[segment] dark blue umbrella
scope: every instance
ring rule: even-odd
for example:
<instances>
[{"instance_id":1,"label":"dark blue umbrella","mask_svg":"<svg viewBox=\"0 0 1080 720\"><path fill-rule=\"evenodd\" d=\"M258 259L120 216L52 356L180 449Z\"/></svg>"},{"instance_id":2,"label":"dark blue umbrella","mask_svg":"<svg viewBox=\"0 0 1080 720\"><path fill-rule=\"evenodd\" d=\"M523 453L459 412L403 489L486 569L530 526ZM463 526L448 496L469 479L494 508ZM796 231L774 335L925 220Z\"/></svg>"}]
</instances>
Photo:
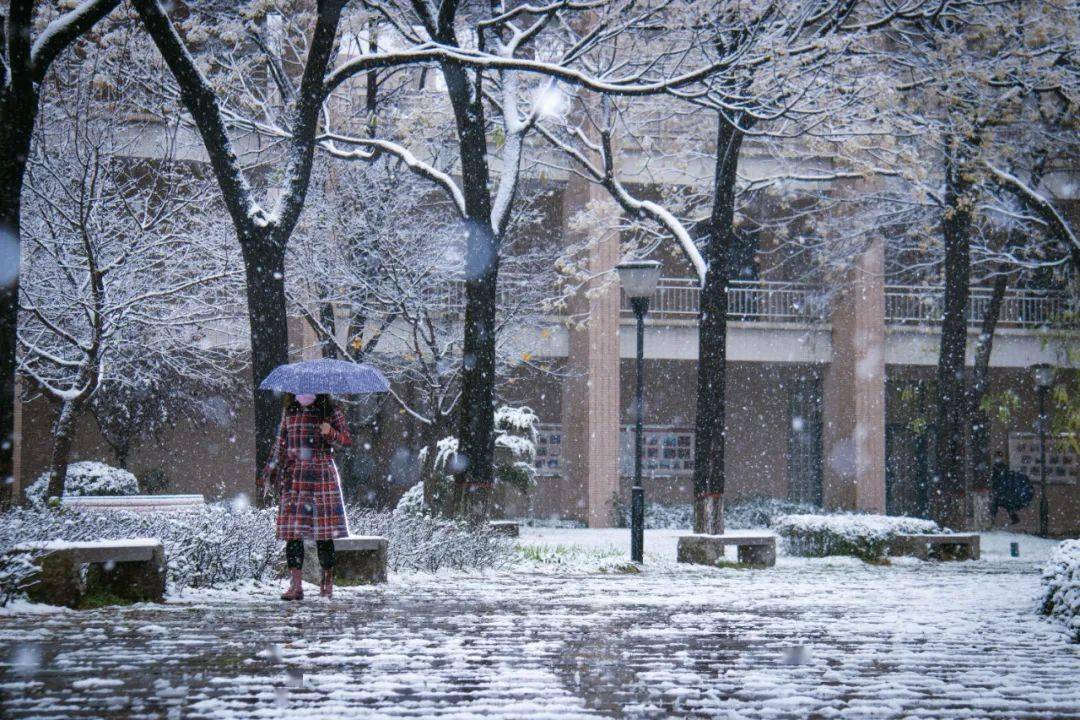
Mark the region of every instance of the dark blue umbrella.
<instances>
[{"instance_id":1,"label":"dark blue umbrella","mask_svg":"<svg viewBox=\"0 0 1080 720\"><path fill-rule=\"evenodd\" d=\"M367 364L325 358L278 366L260 384L259 389L288 392L295 394L366 394L387 392L390 386L385 376L375 368Z\"/></svg>"}]
</instances>

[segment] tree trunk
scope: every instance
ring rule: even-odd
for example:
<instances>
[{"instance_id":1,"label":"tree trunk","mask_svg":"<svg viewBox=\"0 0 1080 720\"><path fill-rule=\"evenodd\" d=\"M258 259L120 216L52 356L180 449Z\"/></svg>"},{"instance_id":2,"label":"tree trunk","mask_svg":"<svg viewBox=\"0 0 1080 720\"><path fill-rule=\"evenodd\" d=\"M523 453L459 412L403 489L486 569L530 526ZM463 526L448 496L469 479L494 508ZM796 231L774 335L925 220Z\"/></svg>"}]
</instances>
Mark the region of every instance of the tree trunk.
<instances>
[{"instance_id":1,"label":"tree trunk","mask_svg":"<svg viewBox=\"0 0 1080 720\"><path fill-rule=\"evenodd\" d=\"M256 476L265 465L270 456L280 419L280 402L274 393L259 390L258 385L275 367L288 362L288 332L286 302L284 287L284 246L268 234L262 237L248 238L240 243L244 258L250 332L256 451Z\"/></svg>"},{"instance_id":2,"label":"tree trunk","mask_svg":"<svg viewBox=\"0 0 1080 720\"><path fill-rule=\"evenodd\" d=\"M319 305L319 321L322 326L331 336L322 338L320 342L321 346L321 354L323 358L338 359L338 353L336 343L334 342L335 330L335 322L334 309L332 303L328 302L321 302Z\"/></svg>"},{"instance_id":3,"label":"tree trunk","mask_svg":"<svg viewBox=\"0 0 1080 720\"><path fill-rule=\"evenodd\" d=\"M966 525L965 506L967 468L966 437L969 426L969 401L965 376L965 360L967 341L967 314L970 292L970 227L971 221L969 187L954 149L946 156L945 211L942 223L945 249L944 272L944 307L938 368L936 475L930 499L931 517L943 526L958 529Z\"/></svg>"},{"instance_id":4,"label":"tree trunk","mask_svg":"<svg viewBox=\"0 0 1080 720\"><path fill-rule=\"evenodd\" d=\"M53 428L54 441L47 487L45 496L46 500L53 497L62 498L64 493L66 478L66 472L69 464L73 433L80 409L77 401L63 401L60 412Z\"/></svg>"},{"instance_id":5,"label":"tree trunk","mask_svg":"<svg viewBox=\"0 0 1080 720\"><path fill-rule=\"evenodd\" d=\"M463 470L456 481L454 505L457 515L476 521L487 518L494 481L494 405L497 281L499 262L499 243L491 223L492 214L483 105L479 77L470 83L465 68L450 62L443 64L443 71L455 117L462 171L462 183L468 220L466 260L464 337L462 346L463 360L458 438Z\"/></svg>"},{"instance_id":6,"label":"tree trunk","mask_svg":"<svg viewBox=\"0 0 1080 720\"><path fill-rule=\"evenodd\" d=\"M726 328L728 301L727 290L731 272L731 260L738 255L734 246L739 240L733 231L736 173L743 135L743 131L727 122L721 116L718 130L713 205L707 227L708 241L704 251L707 267L700 303L698 385L695 432L694 495L694 532L710 534L723 534L723 496L725 483L726 363Z\"/></svg>"},{"instance_id":7,"label":"tree trunk","mask_svg":"<svg viewBox=\"0 0 1080 720\"><path fill-rule=\"evenodd\" d=\"M0 97L0 506L9 503L14 469L14 417L17 358L17 328L21 248L20 239L21 193L37 106L37 94L31 90L20 93L8 88Z\"/></svg>"},{"instance_id":8,"label":"tree trunk","mask_svg":"<svg viewBox=\"0 0 1080 720\"><path fill-rule=\"evenodd\" d=\"M995 332L1008 283L1008 276L1004 271L995 277L991 296L975 347L969 401L969 423L970 477L968 483L973 492L973 502L983 504L990 489L991 460L990 455L990 416L981 406L982 401L989 389L989 365ZM983 524L983 513L980 508L975 507L976 530Z\"/></svg>"}]
</instances>

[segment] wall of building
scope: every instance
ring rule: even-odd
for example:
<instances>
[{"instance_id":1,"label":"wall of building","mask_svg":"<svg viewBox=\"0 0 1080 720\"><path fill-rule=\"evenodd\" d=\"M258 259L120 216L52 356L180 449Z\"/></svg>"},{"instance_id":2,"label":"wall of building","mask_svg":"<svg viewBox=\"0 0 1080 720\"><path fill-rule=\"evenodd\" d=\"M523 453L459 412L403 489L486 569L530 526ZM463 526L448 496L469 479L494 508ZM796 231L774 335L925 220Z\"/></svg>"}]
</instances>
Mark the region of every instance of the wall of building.
<instances>
[{"instance_id":1,"label":"wall of building","mask_svg":"<svg viewBox=\"0 0 1080 720\"><path fill-rule=\"evenodd\" d=\"M128 468L139 478L160 471L168 482L163 491L171 493L200 493L209 498L232 497L241 492L251 493L253 489L254 437L251 429L253 415L250 403L241 403L235 416L228 425L194 425L184 422L165 434L160 444L152 441L134 448L129 459ZM43 397L23 406L22 466L20 476L20 490L48 469L52 450L52 426L56 416L56 407ZM70 461L95 460L115 465L113 452L101 435L96 423L91 416L85 415L78 423Z\"/></svg>"}]
</instances>

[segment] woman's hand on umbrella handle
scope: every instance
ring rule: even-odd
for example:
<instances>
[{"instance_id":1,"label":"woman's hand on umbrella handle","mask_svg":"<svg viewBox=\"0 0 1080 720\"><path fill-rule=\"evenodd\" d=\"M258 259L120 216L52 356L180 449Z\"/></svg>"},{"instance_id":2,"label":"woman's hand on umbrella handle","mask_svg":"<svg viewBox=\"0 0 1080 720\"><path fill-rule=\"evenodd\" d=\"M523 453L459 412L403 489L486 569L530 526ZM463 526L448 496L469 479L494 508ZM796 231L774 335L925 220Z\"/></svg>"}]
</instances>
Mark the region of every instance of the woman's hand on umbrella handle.
<instances>
[{"instance_id":1,"label":"woman's hand on umbrella handle","mask_svg":"<svg viewBox=\"0 0 1080 720\"><path fill-rule=\"evenodd\" d=\"M323 422L320 426L321 433L325 436L329 434L332 430L331 424L327 422Z\"/></svg>"}]
</instances>

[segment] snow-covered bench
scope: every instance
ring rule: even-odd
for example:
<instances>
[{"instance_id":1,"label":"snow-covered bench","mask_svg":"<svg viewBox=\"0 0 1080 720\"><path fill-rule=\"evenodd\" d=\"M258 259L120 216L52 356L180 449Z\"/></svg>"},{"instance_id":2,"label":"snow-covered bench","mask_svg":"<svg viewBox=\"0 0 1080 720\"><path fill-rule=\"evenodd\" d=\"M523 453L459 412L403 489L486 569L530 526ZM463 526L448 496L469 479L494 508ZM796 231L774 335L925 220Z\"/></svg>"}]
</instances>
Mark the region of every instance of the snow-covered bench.
<instances>
[{"instance_id":1,"label":"snow-covered bench","mask_svg":"<svg viewBox=\"0 0 1080 720\"><path fill-rule=\"evenodd\" d=\"M737 546L738 563L759 567L772 567L776 561L776 536L770 533L755 533L751 531L734 534L713 535L697 534L681 536L678 541L677 558L678 562L695 564L722 565L724 560L724 549L728 544Z\"/></svg>"},{"instance_id":2,"label":"snow-covered bench","mask_svg":"<svg viewBox=\"0 0 1080 720\"><path fill-rule=\"evenodd\" d=\"M78 608L87 600L109 601L114 598L130 602L145 601L162 602L166 581L166 559L163 544L152 537L90 542L53 541L19 545L10 552L31 553L40 571L26 593L32 601Z\"/></svg>"},{"instance_id":3,"label":"snow-covered bench","mask_svg":"<svg viewBox=\"0 0 1080 720\"><path fill-rule=\"evenodd\" d=\"M83 510L121 510L137 512L173 512L186 510L203 506L205 502L204 497L198 494L187 494L185 495L133 495L111 496L67 496L62 499L63 506Z\"/></svg>"},{"instance_id":4,"label":"snow-covered bench","mask_svg":"<svg viewBox=\"0 0 1080 720\"><path fill-rule=\"evenodd\" d=\"M348 585L385 583L387 579L387 565L388 541L386 537L370 536L351 536L335 539L335 584ZM304 580L318 585L320 579L320 569L315 542L305 542Z\"/></svg>"},{"instance_id":5,"label":"snow-covered bench","mask_svg":"<svg viewBox=\"0 0 1080 720\"><path fill-rule=\"evenodd\" d=\"M900 534L890 543L889 554L893 556L912 556L924 560L934 559L943 560L978 560L980 556L980 536L976 534Z\"/></svg>"},{"instance_id":6,"label":"snow-covered bench","mask_svg":"<svg viewBox=\"0 0 1080 720\"><path fill-rule=\"evenodd\" d=\"M489 521L489 527L495 532L510 537L519 537L520 532L519 527L519 523L514 521Z\"/></svg>"}]
</instances>

